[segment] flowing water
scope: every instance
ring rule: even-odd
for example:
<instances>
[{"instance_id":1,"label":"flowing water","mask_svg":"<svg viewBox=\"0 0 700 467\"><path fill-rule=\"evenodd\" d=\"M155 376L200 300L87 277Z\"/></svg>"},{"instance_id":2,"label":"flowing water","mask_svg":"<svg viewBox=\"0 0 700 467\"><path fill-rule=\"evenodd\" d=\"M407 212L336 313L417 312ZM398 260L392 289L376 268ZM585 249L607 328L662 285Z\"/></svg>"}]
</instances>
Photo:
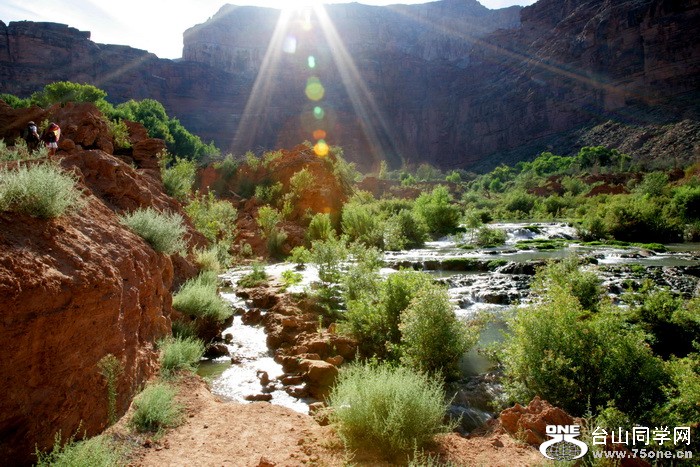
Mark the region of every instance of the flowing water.
<instances>
[{"instance_id":1,"label":"flowing water","mask_svg":"<svg viewBox=\"0 0 700 467\"><path fill-rule=\"evenodd\" d=\"M507 310L527 302L530 284L535 268L550 259L559 259L572 255L587 258L590 265L602 278L604 289L614 302L618 300L625 281L639 283L647 277L659 285L671 287L689 297L694 295L700 274L700 244L684 244L668 245L668 252L656 253L641 247L588 246L577 242L575 229L562 223L523 224L511 223L490 225L504 230L507 234L506 244L500 247L468 251L460 247L461 238L449 238L427 243L423 249L385 253L385 275L402 266L427 271L446 284L458 318L468 319L478 314L486 313L492 316L480 337L479 346L501 341L506 328L505 317ZM226 359L205 363L199 373L211 373L213 392L231 400L246 401L245 397L263 390L272 396L271 401L304 412L308 411L307 400L299 400L289 395L274 379L283 373L265 344L265 333L262 327L243 325L240 316L236 316L233 325L223 333L233 336L228 346L235 364ZM502 393L497 374L492 372L492 362L476 350L471 350L461 361L463 379L447 388L451 399L450 413L462 418L461 429L467 432L493 416L490 403ZM312 266L306 268L302 283L293 288L300 291L318 278ZM536 249L550 246L533 244L532 249L523 250L521 241L545 241L559 242L556 249ZM246 308L247 304L228 290L221 295L236 308ZM279 264L266 267L267 274L279 277L284 270L293 269L291 264ZM226 273L223 278L233 286L245 270ZM273 382L263 388L260 382L261 371Z\"/></svg>"}]
</instances>

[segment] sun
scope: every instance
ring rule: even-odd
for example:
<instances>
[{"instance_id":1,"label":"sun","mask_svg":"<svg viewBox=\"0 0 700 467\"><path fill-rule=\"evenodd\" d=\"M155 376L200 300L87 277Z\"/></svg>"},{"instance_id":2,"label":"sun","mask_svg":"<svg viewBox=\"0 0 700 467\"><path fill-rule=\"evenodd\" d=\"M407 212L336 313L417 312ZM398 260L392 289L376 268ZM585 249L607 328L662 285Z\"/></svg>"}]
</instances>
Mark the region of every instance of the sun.
<instances>
[{"instance_id":1,"label":"sun","mask_svg":"<svg viewBox=\"0 0 700 467\"><path fill-rule=\"evenodd\" d=\"M283 10L295 10L295 11L307 9L312 9L316 7L320 6L324 4L324 0L287 0L280 2L279 8Z\"/></svg>"}]
</instances>

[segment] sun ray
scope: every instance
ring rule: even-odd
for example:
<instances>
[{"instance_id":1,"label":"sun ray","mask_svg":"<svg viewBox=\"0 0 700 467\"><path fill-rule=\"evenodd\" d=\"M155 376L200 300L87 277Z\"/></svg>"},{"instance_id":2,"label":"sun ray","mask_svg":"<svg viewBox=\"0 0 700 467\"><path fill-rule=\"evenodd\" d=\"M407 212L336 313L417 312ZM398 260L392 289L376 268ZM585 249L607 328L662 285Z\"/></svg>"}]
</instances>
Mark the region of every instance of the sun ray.
<instances>
[{"instance_id":1,"label":"sun ray","mask_svg":"<svg viewBox=\"0 0 700 467\"><path fill-rule=\"evenodd\" d=\"M260 123L264 121L263 114L269 108L272 97L272 78L275 74L280 62L280 58L286 47L290 47L289 43L285 43L286 33L293 10L287 9L280 11L280 15L259 70L258 71L252 88L231 145L231 147L241 147L252 148Z\"/></svg>"},{"instance_id":2,"label":"sun ray","mask_svg":"<svg viewBox=\"0 0 700 467\"><path fill-rule=\"evenodd\" d=\"M353 108L359 119L361 127L370 144L372 162L377 164L388 156L392 158L401 157L396 144L397 137L381 111L360 73L353 59L347 50L332 21L322 5L316 5L314 10L325 38L330 48L332 56ZM374 122L378 122L379 130L386 136L387 142L383 143L379 131L374 127ZM388 150L393 154L387 154Z\"/></svg>"}]
</instances>

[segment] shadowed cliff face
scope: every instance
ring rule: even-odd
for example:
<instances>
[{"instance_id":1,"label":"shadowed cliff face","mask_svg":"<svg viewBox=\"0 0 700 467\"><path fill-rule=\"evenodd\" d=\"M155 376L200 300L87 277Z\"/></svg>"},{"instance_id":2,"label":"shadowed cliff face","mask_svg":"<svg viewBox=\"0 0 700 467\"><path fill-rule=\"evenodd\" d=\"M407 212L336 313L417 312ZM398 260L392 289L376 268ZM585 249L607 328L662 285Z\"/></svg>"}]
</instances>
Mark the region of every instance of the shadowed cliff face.
<instances>
[{"instance_id":1,"label":"shadowed cliff face","mask_svg":"<svg viewBox=\"0 0 700 467\"><path fill-rule=\"evenodd\" d=\"M576 131L611 119L630 125L660 125L685 119L699 121L700 49L695 38L700 34L700 1L642 0L541 0L530 7L491 11L470 0L446 0L420 5L381 8L352 4L326 6L326 14L283 14L276 10L226 5L212 19L185 32L183 61L172 62L135 49L93 44L80 32L56 25L11 23L0 35L0 91L25 95L58 78L92 83L106 90L113 101L149 97L160 100L189 129L228 152L291 147L304 140L315 141L322 129L328 143L343 146L346 156L368 170L384 158L394 165L427 161L443 167L486 167L505 157L525 158L545 149L566 152L582 140L571 139ZM47 41L63 51L62 60L47 68L30 61L25 41L36 45ZM317 78L324 91L319 101L310 100L305 92L310 77ZM83 65L77 71L72 57L60 48L79 49ZM589 133L586 144L596 144Z\"/></svg>"}]
</instances>

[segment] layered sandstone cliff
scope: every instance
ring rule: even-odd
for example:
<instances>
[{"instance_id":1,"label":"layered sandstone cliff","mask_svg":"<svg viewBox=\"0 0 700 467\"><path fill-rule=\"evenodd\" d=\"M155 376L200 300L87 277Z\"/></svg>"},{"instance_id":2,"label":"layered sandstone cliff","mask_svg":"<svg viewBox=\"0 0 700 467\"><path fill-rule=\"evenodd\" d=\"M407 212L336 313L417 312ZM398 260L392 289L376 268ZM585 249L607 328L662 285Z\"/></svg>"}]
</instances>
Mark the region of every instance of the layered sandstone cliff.
<instances>
[{"instance_id":1,"label":"layered sandstone cliff","mask_svg":"<svg viewBox=\"0 0 700 467\"><path fill-rule=\"evenodd\" d=\"M25 95L56 79L90 82L106 90L113 101L149 97L162 101L169 112L206 141L212 140L226 152L236 153L293 146L304 140L314 140L313 131L324 130L328 143L343 146L346 156L366 168L375 167L382 158L394 165L426 161L445 167L487 167L505 158L531 157L544 149L566 153L581 144L596 144L597 131L586 131L609 120L630 128L644 127L653 145L625 139L624 146L637 148L632 157L647 157L669 137L664 128L685 120L683 128L696 128L700 119L700 50L696 39L700 32L700 1L646 0L541 0L529 7L490 11L471 0L443 0L422 5L375 7L356 4L326 6L326 13L287 17L278 10L225 6L212 19L185 32L184 61L160 60L145 51L91 43L85 33L63 26L32 23L0 24L0 91ZM310 77L316 77L325 88L321 100L311 102L304 91ZM41 63L30 57L31 50L50 42L56 50ZM695 149L692 144L674 157L691 158ZM323 107L323 117L312 114L316 106Z\"/></svg>"},{"instance_id":2,"label":"layered sandstone cliff","mask_svg":"<svg viewBox=\"0 0 700 467\"><path fill-rule=\"evenodd\" d=\"M63 108L14 110L0 100L0 137L13 138L29 119L57 121L64 131L58 154L62 168L75 174L86 204L79 212L48 220L10 212L0 212L0 341L3 347L0 368L3 378L3 395L0 399L0 464L21 465L31 462L35 446L42 450L52 446L55 434L60 431L63 437L93 435L105 428L108 420L107 383L98 368L98 361L110 353L123 365L124 372L117 380L117 415L125 413L133 396L156 371L159 362L155 342L170 333L171 289L174 277L174 266L170 257L156 252L141 238L120 224L116 214L151 205L157 209L182 212L177 202L163 193L155 159L164 142L144 137L143 127L132 125L133 150L124 156L129 164L110 154L113 145L105 120L92 104L67 105ZM189 225L188 241L191 245L202 241Z\"/></svg>"}]
</instances>

